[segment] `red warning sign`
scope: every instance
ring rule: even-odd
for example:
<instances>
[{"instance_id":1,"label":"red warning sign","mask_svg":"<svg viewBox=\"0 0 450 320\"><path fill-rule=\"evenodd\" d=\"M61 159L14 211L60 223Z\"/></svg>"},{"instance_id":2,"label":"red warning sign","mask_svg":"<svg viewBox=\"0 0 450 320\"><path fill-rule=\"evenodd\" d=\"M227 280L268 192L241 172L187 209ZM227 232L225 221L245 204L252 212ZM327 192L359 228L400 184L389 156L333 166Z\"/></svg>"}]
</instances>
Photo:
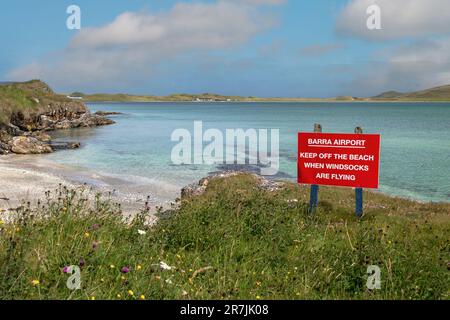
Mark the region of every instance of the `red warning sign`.
<instances>
[{"instance_id":1,"label":"red warning sign","mask_svg":"<svg viewBox=\"0 0 450 320\"><path fill-rule=\"evenodd\" d=\"M298 183L305 184L337 186L344 186L348 187L377 189L379 185L380 138L380 135L370 134L341 134L319 133L298 133Z\"/></svg>"}]
</instances>

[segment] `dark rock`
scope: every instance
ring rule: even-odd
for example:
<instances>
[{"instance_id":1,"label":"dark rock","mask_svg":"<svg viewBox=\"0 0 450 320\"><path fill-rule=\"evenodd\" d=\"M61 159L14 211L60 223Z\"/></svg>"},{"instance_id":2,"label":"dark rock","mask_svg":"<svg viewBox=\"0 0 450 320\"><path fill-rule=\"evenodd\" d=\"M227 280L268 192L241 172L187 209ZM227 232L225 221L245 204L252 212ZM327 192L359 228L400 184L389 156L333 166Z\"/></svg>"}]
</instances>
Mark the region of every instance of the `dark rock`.
<instances>
[{"instance_id":1,"label":"dark rock","mask_svg":"<svg viewBox=\"0 0 450 320\"><path fill-rule=\"evenodd\" d=\"M25 133L16 126L12 124L1 124L0 122L0 140L4 141L5 142L2 138L2 136L5 140L5 136L9 137L8 141L9 140L13 137L11 136L17 136L22 135Z\"/></svg>"},{"instance_id":2,"label":"dark rock","mask_svg":"<svg viewBox=\"0 0 450 320\"><path fill-rule=\"evenodd\" d=\"M80 148L81 144L78 142L59 142L53 141L55 142L51 142L50 145L51 146L53 150L61 150L76 149Z\"/></svg>"},{"instance_id":3,"label":"dark rock","mask_svg":"<svg viewBox=\"0 0 450 320\"><path fill-rule=\"evenodd\" d=\"M4 155L9 153L10 151L10 149L9 145L1 141L0 142L0 155Z\"/></svg>"},{"instance_id":4,"label":"dark rock","mask_svg":"<svg viewBox=\"0 0 450 320\"><path fill-rule=\"evenodd\" d=\"M49 130L49 128L54 128L55 122L55 121L51 119L47 116L45 115L41 115L40 117L39 115L38 128L41 130Z\"/></svg>"},{"instance_id":5,"label":"dark rock","mask_svg":"<svg viewBox=\"0 0 450 320\"><path fill-rule=\"evenodd\" d=\"M32 137L34 137L39 140L43 142L50 142L52 140L51 136L41 131L36 131L31 134Z\"/></svg>"},{"instance_id":6,"label":"dark rock","mask_svg":"<svg viewBox=\"0 0 450 320\"><path fill-rule=\"evenodd\" d=\"M95 115L96 114L85 113L80 119L80 126L83 127L89 127L102 126L114 124L116 122L103 116Z\"/></svg>"},{"instance_id":7,"label":"dark rock","mask_svg":"<svg viewBox=\"0 0 450 320\"><path fill-rule=\"evenodd\" d=\"M64 130L74 128L79 126L75 124L75 123L68 120L62 120L64 121L57 122L57 123L53 125L53 129L60 130Z\"/></svg>"},{"instance_id":8,"label":"dark rock","mask_svg":"<svg viewBox=\"0 0 450 320\"><path fill-rule=\"evenodd\" d=\"M96 113L95 111L95 115L104 116L121 115L123 115L123 113L119 112L113 112L101 111L97 111Z\"/></svg>"}]
</instances>

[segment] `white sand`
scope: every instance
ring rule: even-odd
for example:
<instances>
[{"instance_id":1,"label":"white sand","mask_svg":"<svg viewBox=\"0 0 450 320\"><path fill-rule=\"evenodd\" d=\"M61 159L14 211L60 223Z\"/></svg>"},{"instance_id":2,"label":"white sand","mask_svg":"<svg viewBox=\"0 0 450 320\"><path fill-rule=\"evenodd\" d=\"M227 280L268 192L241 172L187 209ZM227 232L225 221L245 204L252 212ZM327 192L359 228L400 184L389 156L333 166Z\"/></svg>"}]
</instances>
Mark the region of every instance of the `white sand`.
<instances>
[{"instance_id":1,"label":"white sand","mask_svg":"<svg viewBox=\"0 0 450 320\"><path fill-rule=\"evenodd\" d=\"M33 203L38 199L44 197L45 192L48 190L54 190L61 184L71 187L74 186L58 177L46 173L35 171L29 169L13 167L4 160L0 160L0 209L6 210L7 209L16 207L20 205L22 201L29 201Z\"/></svg>"},{"instance_id":2,"label":"white sand","mask_svg":"<svg viewBox=\"0 0 450 320\"><path fill-rule=\"evenodd\" d=\"M128 181L99 173L80 170L51 162L40 156L24 156L10 155L0 157L0 211L18 207L21 203L29 201L34 204L40 199L44 199L46 191L55 191L61 185L71 188L80 187L87 182L93 197L97 191L106 194L114 190L112 200L122 205L122 209L125 215L132 215L143 209L149 195L151 196L150 207L154 213L156 206L169 207L171 201L179 196L179 188L174 186L165 186L158 182L148 181L144 184L134 185ZM165 198L161 199L157 193L164 189Z\"/></svg>"}]
</instances>

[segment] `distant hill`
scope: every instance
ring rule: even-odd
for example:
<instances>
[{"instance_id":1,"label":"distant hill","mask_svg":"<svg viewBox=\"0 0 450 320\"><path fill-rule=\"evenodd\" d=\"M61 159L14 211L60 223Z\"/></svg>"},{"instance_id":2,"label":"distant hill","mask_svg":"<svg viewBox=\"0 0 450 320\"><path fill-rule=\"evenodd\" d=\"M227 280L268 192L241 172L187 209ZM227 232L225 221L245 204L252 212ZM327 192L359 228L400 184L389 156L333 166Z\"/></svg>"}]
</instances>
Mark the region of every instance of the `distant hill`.
<instances>
[{"instance_id":1,"label":"distant hill","mask_svg":"<svg viewBox=\"0 0 450 320\"><path fill-rule=\"evenodd\" d=\"M450 101L450 85L444 85L446 86L441 86L419 91L407 93L403 93L395 91L389 91L376 96L369 98L375 100L388 100L411 101Z\"/></svg>"},{"instance_id":2,"label":"distant hill","mask_svg":"<svg viewBox=\"0 0 450 320\"><path fill-rule=\"evenodd\" d=\"M230 96L209 93L199 94L174 94L166 96L146 95L133 95L120 93L118 94L85 94L78 92L70 94L71 97L79 97L88 102L156 102L154 101L170 102L246 102L281 101L311 101L334 100L336 99L317 99L295 98L260 98L256 97Z\"/></svg>"},{"instance_id":3,"label":"distant hill","mask_svg":"<svg viewBox=\"0 0 450 320\"><path fill-rule=\"evenodd\" d=\"M409 93L402 96L402 99L433 100L450 100L450 85L446 85L444 86L440 86L425 90Z\"/></svg>"},{"instance_id":4,"label":"distant hill","mask_svg":"<svg viewBox=\"0 0 450 320\"><path fill-rule=\"evenodd\" d=\"M373 97L370 99L395 99L399 98L404 95L403 93L395 91L388 91Z\"/></svg>"}]
</instances>

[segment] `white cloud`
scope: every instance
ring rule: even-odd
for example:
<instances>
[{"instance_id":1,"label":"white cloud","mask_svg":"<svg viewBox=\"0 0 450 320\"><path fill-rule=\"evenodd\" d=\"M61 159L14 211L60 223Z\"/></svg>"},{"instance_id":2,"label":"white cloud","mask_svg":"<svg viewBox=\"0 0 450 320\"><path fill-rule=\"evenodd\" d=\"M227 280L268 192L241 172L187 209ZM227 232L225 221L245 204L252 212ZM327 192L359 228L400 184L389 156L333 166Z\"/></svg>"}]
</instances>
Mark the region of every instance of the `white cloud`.
<instances>
[{"instance_id":1,"label":"white cloud","mask_svg":"<svg viewBox=\"0 0 450 320\"><path fill-rule=\"evenodd\" d=\"M109 24L99 27L82 29L72 40L68 47L48 58L40 60L12 71L9 76L15 80L23 80L33 78L40 78L58 86L71 87L94 85L98 87L120 83L138 81L149 77L157 70L159 63L167 63L178 56L200 51L229 50L244 44L257 34L276 25L277 20L259 10L259 5L276 5L285 2L278 0L246 0L245 4L232 0L220 0L214 3L195 2L191 3L177 3L169 11L152 14L140 12L126 12L119 15Z\"/></svg>"},{"instance_id":2,"label":"white cloud","mask_svg":"<svg viewBox=\"0 0 450 320\"><path fill-rule=\"evenodd\" d=\"M392 39L406 37L414 37L432 35L442 35L450 33L450 15L449 0L350 0L338 17L337 24L337 30L339 34L376 40ZM367 8L372 4L376 4L380 6L381 10L381 16L382 30L369 30L366 23L369 16L366 12Z\"/></svg>"},{"instance_id":3,"label":"white cloud","mask_svg":"<svg viewBox=\"0 0 450 320\"><path fill-rule=\"evenodd\" d=\"M421 40L401 47L387 53L387 62L374 62L365 66L365 68L361 68L362 73L356 76L348 90L356 90L360 92L364 95L371 95L390 90L397 90L406 92L425 89L436 86L450 84L450 37L434 40Z\"/></svg>"}]
</instances>

